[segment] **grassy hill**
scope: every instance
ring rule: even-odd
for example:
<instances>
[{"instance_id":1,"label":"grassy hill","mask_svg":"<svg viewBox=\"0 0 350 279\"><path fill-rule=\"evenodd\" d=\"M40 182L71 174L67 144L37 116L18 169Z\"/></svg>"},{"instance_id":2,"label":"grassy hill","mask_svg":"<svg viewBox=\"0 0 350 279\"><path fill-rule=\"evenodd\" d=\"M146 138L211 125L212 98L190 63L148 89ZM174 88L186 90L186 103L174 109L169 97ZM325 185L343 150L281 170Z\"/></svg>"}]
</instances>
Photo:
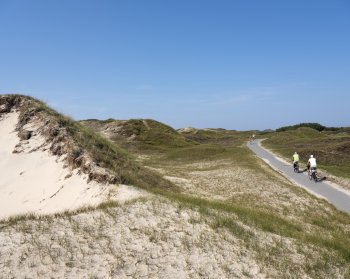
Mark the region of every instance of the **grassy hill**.
<instances>
[{"instance_id":1,"label":"grassy hill","mask_svg":"<svg viewBox=\"0 0 350 279\"><path fill-rule=\"evenodd\" d=\"M301 160L305 163L308 160L310 153L316 156L319 166L334 175L347 178L350 178L350 134L343 132L320 131L310 128L302 127L295 130L290 130L268 134L265 136L268 138L263 144L286 158L290 158L296 150L301 156ZM347 131L344 128L340 131Z\"/></svg>"},{"instance_id":2,"label":"grassy hill","mask_svg":"<svg viewBox=\"0 0 350 279\"><path fill-rule=\"evenodd\" d=\"M80 123L97 131L104 135L112 141L129 149L138 150L165 150L169 148L192 146L194 143L184 137L171 127L155 120L147 119L116 120L111 119L104 120L89 119L91 120L86 120L80 121Z\"/></svg>"},{"instance_id":3,"label":"grassy hill","mask_svg":"<svg viewBox=\"0 0 350 279\"><path fill-rule=\"evenodd\" d=\"M288 131L291 130L295 130L302 127L309 128L319 131L328 131L337 132L346 130L348 128L340 127L327 127L318 123L301 123L296 125L288 126L281 127L275 130L278 132Z\"/></svg>"}]
</instances>

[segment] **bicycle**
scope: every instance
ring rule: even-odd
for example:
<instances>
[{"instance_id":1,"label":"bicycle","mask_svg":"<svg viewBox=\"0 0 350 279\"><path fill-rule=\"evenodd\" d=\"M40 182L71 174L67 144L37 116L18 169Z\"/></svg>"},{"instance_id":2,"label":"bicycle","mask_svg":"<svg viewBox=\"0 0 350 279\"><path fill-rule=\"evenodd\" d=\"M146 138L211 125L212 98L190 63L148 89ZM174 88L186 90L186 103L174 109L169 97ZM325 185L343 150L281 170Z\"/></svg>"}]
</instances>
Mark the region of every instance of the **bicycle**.
<instances>
[{"instance_id":1,"label":"bicycle","mask_svg":"<svg viewBox=\"0 0 350 279\"><path fill-rule=\"evenodd\" d=\"M294 170L295 173L299 173L299 162L294 162L293 166Z\"/></svg>"},{"instance_id":2,"label":"bicycle","mask_svg":"<svg viewBox=\"0 0 350 279\"><path fill-rule=\"evenodd\" d=\"M310 180L314 180L314 182L317 182L318 180L317 176L317 172L316 168L309 168L308 172L308 176Z\"/></svg>"}]
</instances>

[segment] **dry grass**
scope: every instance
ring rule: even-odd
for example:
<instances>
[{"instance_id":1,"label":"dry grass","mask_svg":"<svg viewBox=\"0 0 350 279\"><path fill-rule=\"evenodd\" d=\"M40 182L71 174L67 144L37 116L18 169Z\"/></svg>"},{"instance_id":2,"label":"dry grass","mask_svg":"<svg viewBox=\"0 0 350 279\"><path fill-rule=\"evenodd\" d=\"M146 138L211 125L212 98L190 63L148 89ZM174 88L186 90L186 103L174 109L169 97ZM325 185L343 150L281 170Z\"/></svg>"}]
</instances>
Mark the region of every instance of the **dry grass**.
<instances>
[{"instance_id":1,"label":"dry grass","mask_svg":"<svg viewBox=\"0 0 350 279\"><path fill-rule=\"evenodd\" d=\"M170 277L174 276L198 278L206 277L215 278L279 278L304 277L329 278L332 274L341 277L346 275L349 269L349 263L340 257L336 249L328 247L328 243L320 243L312 239L313 233L304 232L302 223L289 222L277 215L247 207L176 195L170 198L173 202L163 198L142 199L122 205L114 204L105 204L96 209L85 209L78 212L68 212L54 216L45 216L28 219L19 219L0 230L0 248L5 261L1 261L0 265L5 276L16 276L25 271L28 276L50 277L52 275L74 277L99 275L105 277L119 278L125 276ZM15 264L18 260L22 263L19 267ZM169 265L177 268L168 269Z\"/></svg>"}]
</instances>

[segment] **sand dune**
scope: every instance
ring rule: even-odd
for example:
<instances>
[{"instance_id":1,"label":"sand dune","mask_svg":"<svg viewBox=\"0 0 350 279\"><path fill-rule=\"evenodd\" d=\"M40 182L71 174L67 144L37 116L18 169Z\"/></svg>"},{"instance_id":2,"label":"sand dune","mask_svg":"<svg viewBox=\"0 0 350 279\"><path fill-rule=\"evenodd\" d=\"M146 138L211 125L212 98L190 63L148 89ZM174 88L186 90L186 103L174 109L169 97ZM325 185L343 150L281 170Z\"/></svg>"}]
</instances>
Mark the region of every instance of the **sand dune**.
<instances>
[{"instance_id":1,"label":"sand dune","mask_svg":"<svg viewBox=\"0 0 350 279\"><path fill-rule=\"evenodd\" d=\"M12 215L32 212L39 213L52 213L68 209L72 209L86 205L95 205L111 197L118 200L118 196L123 200L140 196L141 192L129 186L118 186L100 184L93 181L87 182L87 174L80 175L77 169L73 171L65 167L64 158L51 155L45 148L45 139L34 131L32 136L29 140L21 141L15 130L19 115L15 111L7 114L3 114L0 123L0 218L8 217ZM15 149L20 152L13 153Z\"/></svg>"}]
</instances>

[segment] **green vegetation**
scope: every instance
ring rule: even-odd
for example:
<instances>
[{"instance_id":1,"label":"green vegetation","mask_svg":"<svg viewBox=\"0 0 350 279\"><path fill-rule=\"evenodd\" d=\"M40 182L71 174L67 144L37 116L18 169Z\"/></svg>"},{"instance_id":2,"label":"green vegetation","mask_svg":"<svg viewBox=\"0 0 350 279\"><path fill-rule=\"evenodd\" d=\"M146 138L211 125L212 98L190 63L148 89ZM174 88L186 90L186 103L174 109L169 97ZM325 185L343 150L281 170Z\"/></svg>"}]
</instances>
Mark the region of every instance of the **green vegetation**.
<instances>
[{"instance_id":1,"label":"green vegetation","mask_svg":"<svg viewBox=\"0 0 350 279\"><path fill-rule=\"evenodd\" d=\"M218 144L222 146L240 145L246 142L251 134L251 132L240 132L231 130L219 129L203 129L199 130L195 129L191 129L188 131L182 131L182 135L183 135L190 140L194 141L198 143L213 144Z\"/></svg>"},{"instance_id":2,"label":"green vegetation","mask_svg":"<svg viewBox=\"0 0 350 279\"><path fill-rule=\"evenodd\" d=\"M82 124L100 132L107 131L107 137L113 142L135 152L136 151L142 152L151 151L163 151L170 148L184 147L194 145L192 141L188 140L171 127L169 126L154 120L146 119L116 120L109 119L107 120L87 120L81 121Z\"/></svg>"},{"instance_id":3,"label":"green vegetation","mask_svg":"<svg viewBox=\"0 0 350 279\"><path fill-rule=\"evenodd\" d=\"M192 143L179 134L176 130L169 126L154 120L146 119L142 120L138 119L132 119L124 122L123 128L127 136L135 136L136 140L145 144L160 148L165 147L182 147L191 145Z\"/></svg>"},{"instance_id":4,"label":"green vegetation","mask_svg":"<svg viewBox=\"0 0 350 279\"><path fill-rule=\"evenodd\" d=\"M317 159L319 167L324 169L331 174L346 178L350 178L350 135L346 133L338 133L320 132L314 129L302 127L295 130L290 130L282 132L278 132L267 135L266 134L267 140L263 141L263 145L267 147L288 159L291 158L292 155L296 150L300 155L302 162L306 163L310 154L313 154Z\"/></svg>"},{"instance_id":5,"label":"green vegetation","mask_svg":"<svg viewBox=\"0 0 350 279\"><path fill-rule=\"evenodd\" d=\"M290 126L286 126L276 129L276 132L282 132L291 130L295 130L299 128L304 127L314 129L318 131L338 131L342 129L343 128L331 127L327 127L322 125L318 123L301 123L299 124Z\"/></svg>"},{"instance_id":6,"label":"green vegetation","mask_svg":"<svg viewBox=\"0 0 350 279\"><path fill-rule=\"evenodd\" d=\"M142 163L152 167L164 167L173 168L170 166L177 166L181 167L182 164L186 164L226 160L230 161L234 165L251 169L257 172L262 172L258 162L252 153L245 146L251 132L240 132L221 129L211 129L209 130L195 130L184 132L180 132L183 136L195 144L185 147L171 148L163 149L162 153L152 153L147 153L151 158Z\"/></svg>"}]
</instances>

